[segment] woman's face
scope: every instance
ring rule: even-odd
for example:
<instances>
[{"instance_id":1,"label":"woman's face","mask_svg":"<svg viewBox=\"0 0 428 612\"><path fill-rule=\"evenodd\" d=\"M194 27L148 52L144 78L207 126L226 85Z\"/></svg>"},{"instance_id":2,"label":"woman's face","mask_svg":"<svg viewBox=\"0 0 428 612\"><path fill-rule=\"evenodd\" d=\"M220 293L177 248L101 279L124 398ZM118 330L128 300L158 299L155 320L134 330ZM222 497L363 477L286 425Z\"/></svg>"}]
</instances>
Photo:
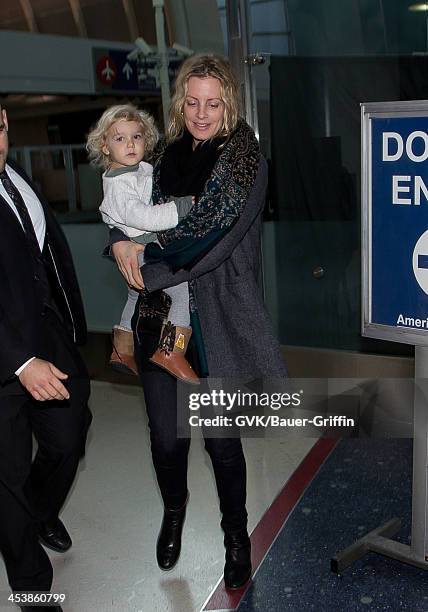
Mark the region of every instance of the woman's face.
<instances>
[{"instance_id":1,"label":"woman's face","mask_svg":"<svg viewBox=\"0 0 428 612\"><path fill-rule=\"evenodd\" d=\"M223 121L224 113L224 104L221 99L221 88L220 81L216 78L210 76L206 77L201 77L191 76L188 80L187 94L184 104L183 114L186 127L193 137L193 146L195 147L199 142L204 141L213 137L220 131Z\"/></svg>"}]
</instances>

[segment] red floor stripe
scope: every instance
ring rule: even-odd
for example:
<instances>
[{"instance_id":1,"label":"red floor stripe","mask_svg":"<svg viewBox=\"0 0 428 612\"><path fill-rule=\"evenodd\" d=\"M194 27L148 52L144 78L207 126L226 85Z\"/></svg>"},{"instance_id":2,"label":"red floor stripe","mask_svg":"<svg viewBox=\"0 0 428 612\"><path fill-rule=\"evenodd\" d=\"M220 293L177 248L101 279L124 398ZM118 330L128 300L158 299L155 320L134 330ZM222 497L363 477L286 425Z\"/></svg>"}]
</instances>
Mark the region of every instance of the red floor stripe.
<instances>
[{"instance_id":1,"label":"red floor stripe","mask_svg":"<svg viewBox=\"0 0 428 612\"><path fill-rule=\"evenodd\" d=\"M312 480L322 464L333 449L339 440L323 438L317 441L284 486L272 504L267 510L251 534L252 552L252 564L254 572L258 568L288 516L295 506L306 488ZM248 587L232 592L226 590L222 580L203 609L204 611L213 610L235 610L239 604Z\"/></svg>"}]
</instances>

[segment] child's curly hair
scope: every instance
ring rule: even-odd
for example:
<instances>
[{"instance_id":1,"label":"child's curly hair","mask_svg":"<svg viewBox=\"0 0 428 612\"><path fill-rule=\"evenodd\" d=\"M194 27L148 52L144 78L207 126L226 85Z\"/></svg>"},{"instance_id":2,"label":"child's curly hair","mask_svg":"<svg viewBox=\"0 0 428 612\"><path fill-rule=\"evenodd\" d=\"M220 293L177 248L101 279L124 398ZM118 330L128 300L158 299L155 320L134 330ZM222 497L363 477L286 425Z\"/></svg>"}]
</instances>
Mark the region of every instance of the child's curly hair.
<instances>
[{"instance_id":1,"label":"child's curly hair","mask_svg":"<svg viewBox=\"0 0 428 612\"><path fill-rule=\"evenodd\" d=\"M106 169L109 167L110 161L109 156L104 153L102 149L105 143L107 130L118 120L135 121L140 124L143 132L145 147L145 157L149 156L155 147L159 139L159 134L152 116L148 113L139 109L130 103L125 105L116 105L108 108L102 115L92 130L88 133L86 148L92 165Z\"/></svg>"}]
</instances>

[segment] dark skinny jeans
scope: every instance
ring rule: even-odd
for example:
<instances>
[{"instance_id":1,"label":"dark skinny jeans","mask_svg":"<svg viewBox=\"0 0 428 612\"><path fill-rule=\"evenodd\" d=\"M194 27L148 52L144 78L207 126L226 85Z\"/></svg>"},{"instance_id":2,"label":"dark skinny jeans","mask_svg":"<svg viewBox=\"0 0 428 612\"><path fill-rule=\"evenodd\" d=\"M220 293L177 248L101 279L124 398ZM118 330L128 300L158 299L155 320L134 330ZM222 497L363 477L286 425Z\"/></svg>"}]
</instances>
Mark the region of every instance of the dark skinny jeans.
<instances>
[{"instance_id":1,"label":"dark skinny jeans","mask_svg":"<svg viewBox=\"0 0 428 612\"><path fill-rule=\"evenodd\" d=\"M141 361L135 353L140 364L140 375L143 387L147 412L149 421L152 457L158 483L165 507L174 509L182 507L187 497L187 480L188 454L190 446L190 438L177 438L177 384L175 378L160 369L141 371ZM211 458L220 502L222 517L221 525L225 533L234 533L247 528L246 493L246 465L240 438L205 438L205 448Z\"/></svg>"}]
</instances>

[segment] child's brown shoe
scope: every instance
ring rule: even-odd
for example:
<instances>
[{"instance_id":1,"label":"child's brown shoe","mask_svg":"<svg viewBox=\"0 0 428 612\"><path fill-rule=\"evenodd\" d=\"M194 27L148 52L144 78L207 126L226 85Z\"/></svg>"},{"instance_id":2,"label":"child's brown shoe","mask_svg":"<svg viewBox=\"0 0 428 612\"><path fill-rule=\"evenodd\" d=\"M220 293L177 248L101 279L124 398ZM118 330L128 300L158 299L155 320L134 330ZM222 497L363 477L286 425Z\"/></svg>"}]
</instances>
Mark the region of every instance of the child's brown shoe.
<instances>
[{"instance_id":1,"label":"child's brown shoe","mask_svg":"<svg viewBox=\"0 0 428 612\"><path fill-rule=\"evenodd\" d=\"M169 320L162 328L160 340L158 348L149 360L167 371L178 379L188 383L198 385L200 382L191 366L185 357L185 355L192 332L191 328L187 327L174 326Z\"/></svg>"},{"instance_id":2,"label":"child's brown shoe","mask_svg":"<svg viewBox=\"0 0 428 612\"><path fill-rule=\"evenodd\" d=\"M134 356L134 348L133 335L132 331L126 329L119 326L113 326L112 341L113 348L109 363L113 369L121 373L139 376Z\"/></svg>"}]
</instances>

